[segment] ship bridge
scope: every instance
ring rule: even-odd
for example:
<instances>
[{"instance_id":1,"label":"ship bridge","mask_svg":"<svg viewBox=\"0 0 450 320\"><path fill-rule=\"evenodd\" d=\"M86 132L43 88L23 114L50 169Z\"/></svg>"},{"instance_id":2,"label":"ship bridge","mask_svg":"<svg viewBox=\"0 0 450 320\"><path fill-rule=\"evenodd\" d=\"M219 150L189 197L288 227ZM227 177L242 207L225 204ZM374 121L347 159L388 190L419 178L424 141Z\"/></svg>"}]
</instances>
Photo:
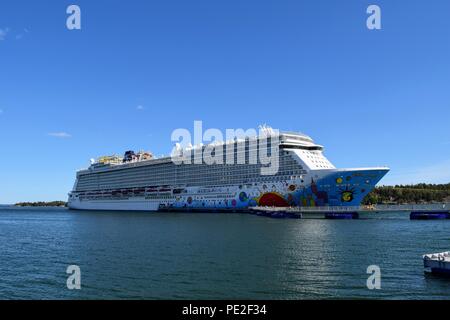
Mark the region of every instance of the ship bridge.
<instances>
[{"instance_id":1,"label":"ship bridge","mask_svg":"<svg viewBox=\"0 0 450 320\"><path fill-rule=\"evenodd\" d=\"M279 137L280 141L279 147L283 151L289 152L293 154L301 166L311 169L312 170L319 170L336 169L336 167L325 157L323 153L324 147L320 145L314 143L311 137L300 133L286 132L282 132Z\"/></svg>"}]
</instances>

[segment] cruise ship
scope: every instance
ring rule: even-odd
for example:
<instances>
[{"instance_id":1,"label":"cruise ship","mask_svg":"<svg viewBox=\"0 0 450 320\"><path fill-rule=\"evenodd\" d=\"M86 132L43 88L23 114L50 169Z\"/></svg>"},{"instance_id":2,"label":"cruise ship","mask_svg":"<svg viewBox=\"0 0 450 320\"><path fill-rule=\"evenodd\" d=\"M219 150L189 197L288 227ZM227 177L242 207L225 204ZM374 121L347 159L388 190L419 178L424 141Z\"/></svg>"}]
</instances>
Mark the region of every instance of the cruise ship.
<instances>
[{"instance_id":1,"label":"cruise ship","mask_svg":"<svg viewBox=\"0 0 450 320\"><path fill-rule=\"evenodd\" d=\"M318 206L359 206L363 199L375 186L390 169L385 167L338 169L325 157L322 146L317 144L307 135L294 132L280 132L274 133L269 128L270 134L264 137L266 144L277 151L277 171L269 176L262 171L268 165L252 159L252 153L262 153L259 142L263 139L260 135L230 140L214 145L225 147L227 151L222 154L224 160L227 153L244 160L239 163L229 164L225 161L217 162L212 164L205 161L174 161L174 156L155 158L151 153L127 151L123 157L107 156L92 161L89 168L78 171L73 189L69 194L68 205L70 209L85 210L173 211L218 211L231 212L244 211L256 206L282 207L295 206L313 207ZM183 159L194 160L194 154L205 151L209 145L199 145L183 148Z\"/></svg>"}]
</instances>

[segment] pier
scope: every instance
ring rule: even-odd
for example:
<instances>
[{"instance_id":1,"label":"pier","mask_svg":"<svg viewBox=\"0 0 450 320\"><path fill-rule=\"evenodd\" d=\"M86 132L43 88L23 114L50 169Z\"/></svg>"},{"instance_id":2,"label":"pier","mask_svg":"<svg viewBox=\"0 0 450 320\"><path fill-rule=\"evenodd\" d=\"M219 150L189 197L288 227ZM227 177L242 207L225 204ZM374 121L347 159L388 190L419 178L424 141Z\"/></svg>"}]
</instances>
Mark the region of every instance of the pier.
<instances>
[{"instance_id":1,"label":"pier","mask_svg":"<svg viewBox=\"0 0 450 320\"><path fill-rule=\"evenodd\" d=\"M253 214L275 218L314 218L337 219L350 219L367 218L376 213L387 214L401 212L409 215L411 220L425 220L450 219L450 203L438 203L436 204L393 205L361 206L334 206L312 207L254 207L249 209Z\"/></svg>"}]
</instances>

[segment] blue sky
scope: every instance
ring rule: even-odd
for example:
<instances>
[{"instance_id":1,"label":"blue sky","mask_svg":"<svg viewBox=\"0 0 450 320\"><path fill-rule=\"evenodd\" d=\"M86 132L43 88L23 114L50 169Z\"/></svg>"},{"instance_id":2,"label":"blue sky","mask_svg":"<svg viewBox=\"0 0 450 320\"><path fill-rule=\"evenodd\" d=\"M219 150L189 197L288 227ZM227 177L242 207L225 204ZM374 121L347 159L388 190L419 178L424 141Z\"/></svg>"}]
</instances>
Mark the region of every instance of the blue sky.
<instances>
[{"instance_id":1,"label":"blue sky","mask_svg":"<svg viewBox=\"0 0 450 320\"><path fill-rule=\"evenodd\" d=\"M65 199L73 184L76 169L87 166L90 158L132 149L148 149L157 155L169 153L172 147L170 136L175 128L193 128L193 120L202 120L206 128L253 128L265 122L275 128L305 132L326 147L326 154L337 167L350 167L388 165L393 170L382 182L388 184L416 182L450 182L450 1L410 1L253 0L77 1L40 1L2 0L0 4L0 203L43 200ZM366 27L366 8L371 4L380 5L382 12L382 30L369 31ZM66 27L66 7L72 3L81 6L82 30L69 31Z\"/></svg>"}]
</instances>

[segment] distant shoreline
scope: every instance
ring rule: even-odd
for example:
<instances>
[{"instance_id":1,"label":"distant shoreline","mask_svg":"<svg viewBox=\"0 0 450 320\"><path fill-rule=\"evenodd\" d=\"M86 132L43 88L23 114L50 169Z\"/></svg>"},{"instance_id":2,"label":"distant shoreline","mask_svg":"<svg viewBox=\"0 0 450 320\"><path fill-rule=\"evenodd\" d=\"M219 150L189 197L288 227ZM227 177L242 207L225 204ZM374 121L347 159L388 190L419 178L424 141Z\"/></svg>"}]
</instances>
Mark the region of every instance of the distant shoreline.
<instances>
[{"instance_id":1,"label":"distant shoreline","mask_svg":"<svg viewBox=\"0 0 450 320\"><path fill-rule=\"evenodd\" d=\"M67 202L63 201L58 201L44 202L40 201L38 202L21 202L14 204L14 206L19 207L65 207L67 206Z\"/></svg>"}]
</instances>

